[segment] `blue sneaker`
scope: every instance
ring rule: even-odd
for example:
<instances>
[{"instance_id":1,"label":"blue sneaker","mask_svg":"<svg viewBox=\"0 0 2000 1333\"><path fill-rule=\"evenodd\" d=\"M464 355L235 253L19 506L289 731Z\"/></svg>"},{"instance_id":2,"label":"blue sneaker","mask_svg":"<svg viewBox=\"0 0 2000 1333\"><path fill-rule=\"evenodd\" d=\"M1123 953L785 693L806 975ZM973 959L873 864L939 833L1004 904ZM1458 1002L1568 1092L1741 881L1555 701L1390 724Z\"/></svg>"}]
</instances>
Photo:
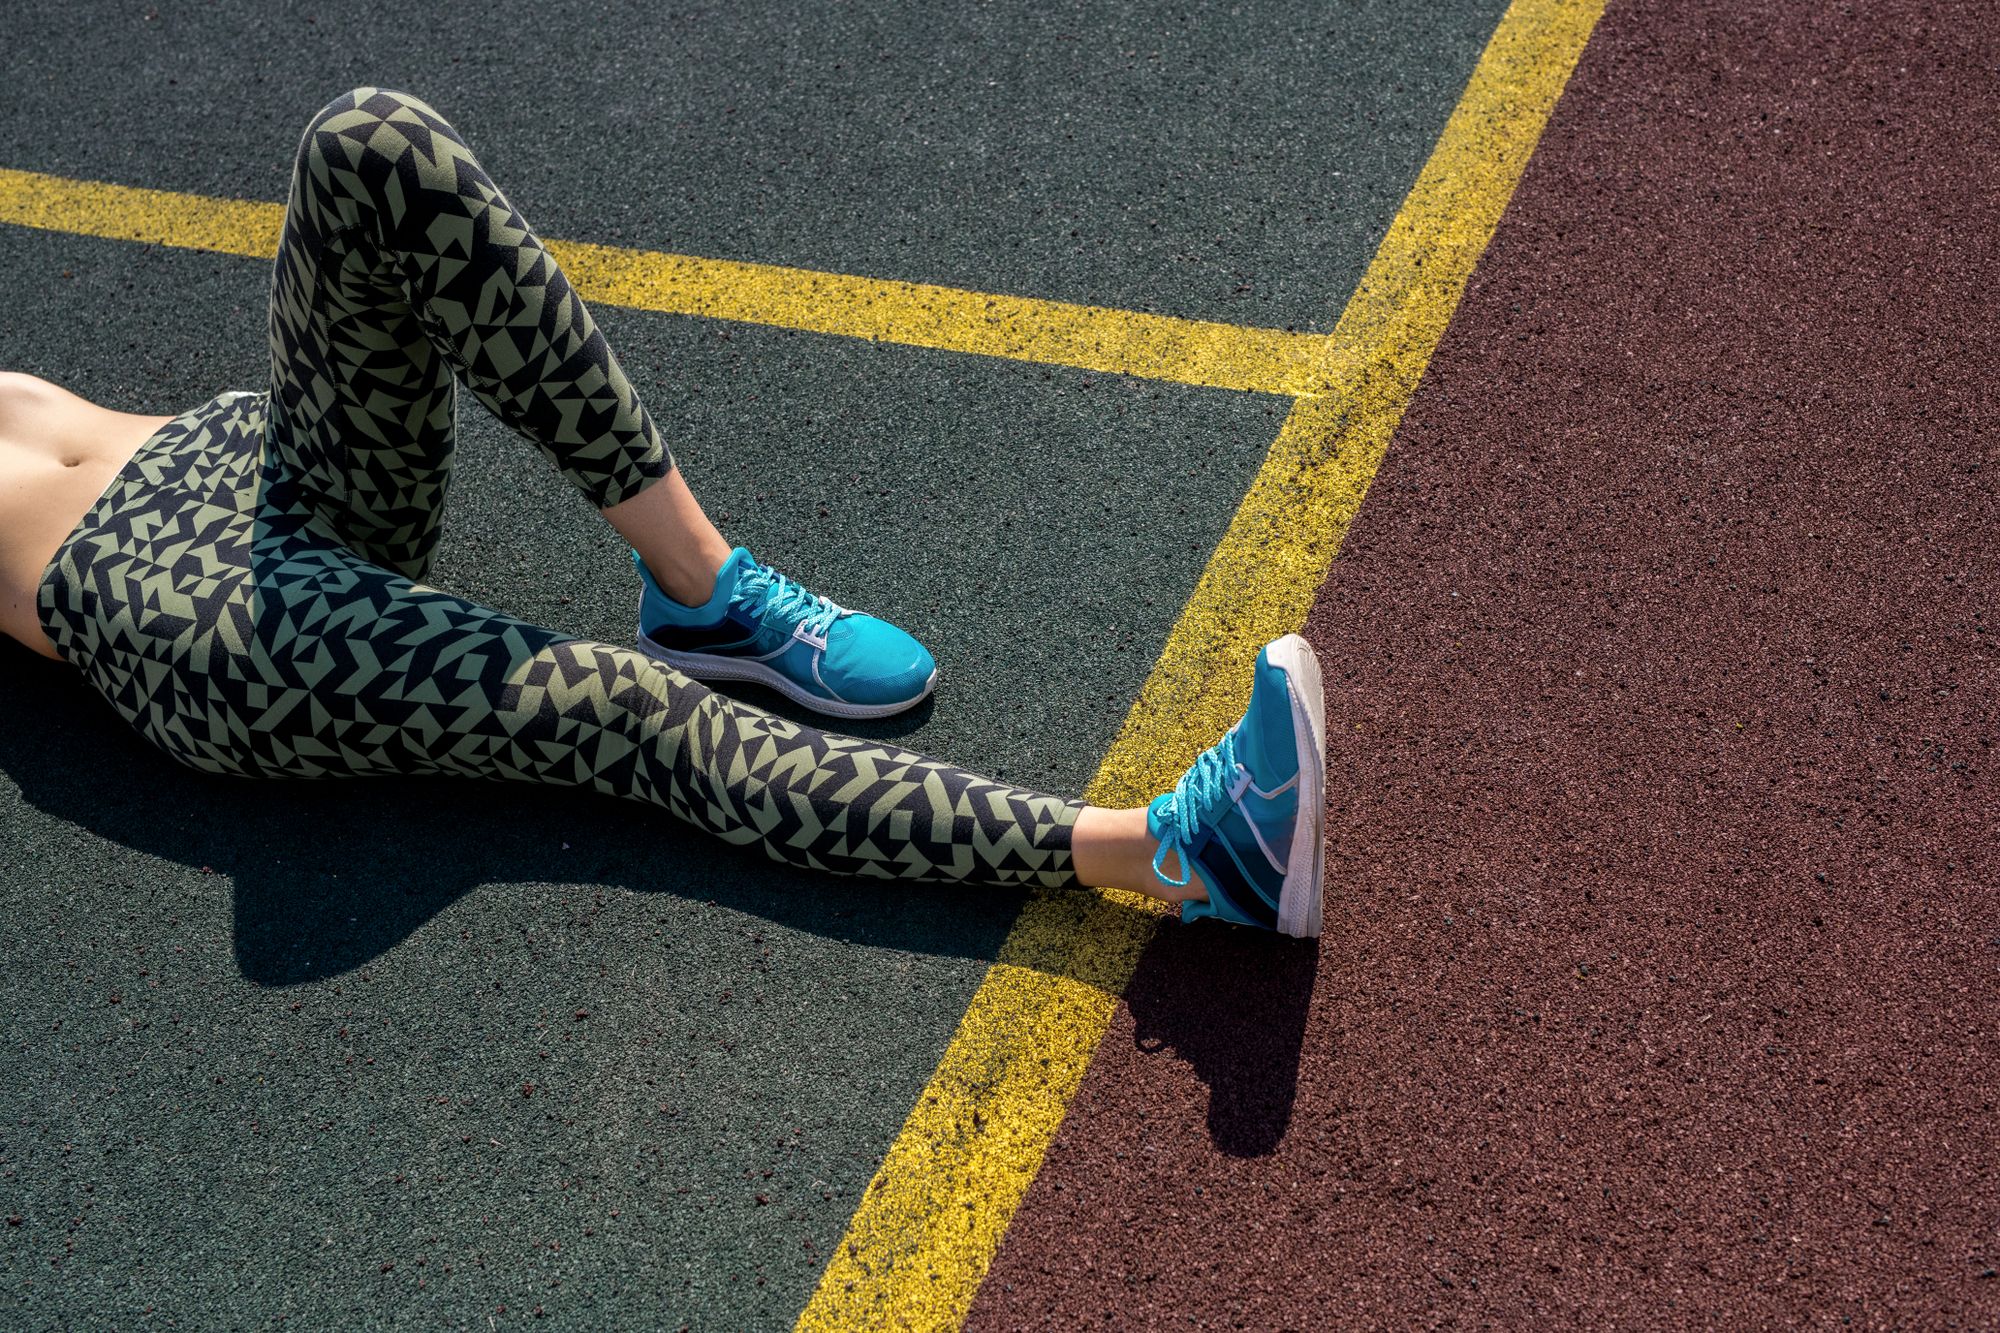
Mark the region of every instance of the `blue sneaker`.
<instances>
[{"instance_id":1,"label":"blue sneaker","mask_svg":"<svg viewBox=\"0 0 2000 1333\"><path fill-rule=\"evenodd\" d=\"M937 672L931 655L908 633L876 618L843 608L767 567L739 545L722 566L709 601L695 608L678 603L660 589L636 551L631 552L643 584L638 645L642 651L690 676L705 680L747 680L768 686L804 706L842 718L875 718L895 714L916 705L934 689Z\"/></svg>"},{"instance_id":2,"label":"blue sneaker","mask_svg":"<svg viewBox=\"0 0 2000 1333\"><path fill-rule=\"evenodd\" d=\"M1160 841L1153 866L1162 883L1183 888L1197 875L1209 899L1182 903L1182 921L1211 917L1309 938L1321 933L1324 825L1325 711L1319 665L1310 644L1294 633L1269 643L1258 655L1247 712L1216 745L1198 757L1173 791L1156 798L1148 809L1148 833ZM1163 868L1170 852L1177 858L1181 879L1171 879Z\"/></svg>"}]
</instances>

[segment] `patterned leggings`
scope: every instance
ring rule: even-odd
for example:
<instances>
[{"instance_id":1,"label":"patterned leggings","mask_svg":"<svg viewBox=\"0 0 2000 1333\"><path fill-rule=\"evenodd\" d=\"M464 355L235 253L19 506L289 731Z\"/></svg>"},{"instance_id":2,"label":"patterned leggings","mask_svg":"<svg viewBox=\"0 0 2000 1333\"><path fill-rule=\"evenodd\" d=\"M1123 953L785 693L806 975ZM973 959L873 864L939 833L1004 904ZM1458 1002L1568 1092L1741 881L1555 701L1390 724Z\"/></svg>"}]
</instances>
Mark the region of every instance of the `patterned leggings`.
<instances>
[{"instance_id":1,"label":"patterned leggings","mask_svg":"<svg viewBox=\"0 0 2000 1333\"><path fill-rule=\"evenodd\" d=\"M297 158L272 290L270 393L228 392L178 417L144 443L58 552L39 585L39 619L60 652L141 733L180 762L210 773L296 777L437 773L575 785L657 805L734 843L758 843L774 858L810 868L884 877L1058 887L1073 883L1069 833L1081 804L1010 787L893 746L826 734L719 695L631 649L570 637L426 587L453 456L457 380L536 446L598 507L626 499L672 469L667 449L599 330L553 260L448 123L420 99L364 87L336 99L309 122Z\"/></svg>"}]
</instances>

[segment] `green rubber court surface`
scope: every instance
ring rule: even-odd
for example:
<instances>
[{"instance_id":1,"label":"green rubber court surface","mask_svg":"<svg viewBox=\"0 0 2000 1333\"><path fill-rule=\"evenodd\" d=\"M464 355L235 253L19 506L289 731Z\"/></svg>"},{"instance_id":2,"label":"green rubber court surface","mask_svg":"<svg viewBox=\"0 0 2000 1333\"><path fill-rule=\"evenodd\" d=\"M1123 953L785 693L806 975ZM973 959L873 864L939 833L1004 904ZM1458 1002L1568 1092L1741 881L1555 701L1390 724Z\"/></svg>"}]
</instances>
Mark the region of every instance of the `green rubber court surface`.
<instances>
[{"instance_id":1,"label":"green rubber court surface","mask_svg":"<svg viewBox=\"0 0 2000 1333\"><path fill-rule=\"evenodd\" d=\"M1019 897L820 881L707 842L658 815L584 795L436 781L261 786L188 774L129 735L65 668L6 649L0 673L0 994L10 1018L0 1101L0 1307L9 1325L486 1325L540 1315L574 1326L787 1327L798 1314L1022 905ZM590 6L33 6L9 15L0 166L68 179L281 203L296 137L317 106L361 82L412 90L449 115L542 235L1319 334L1331 329L1460 94L1500 4L1242 7L1169 14L1138 5L600 10ZM1286 398L596 304L601 323L723 530L844 600L892 616L930 643L944 673L935 705L879 733L1011 780L1073 794L1090 779L1291 405ZM251 258L0 225L1 361L126 411L176 412L222 389L264 384L267 266ZM574 633L626 641L638 592L615 534L471 401L436 584Z\"/></svg>"},{"instance_id":2,"label":"green rubber court surface","mask_svg":"<svg viewBox=\"0 0 2000 1333\"><path fill-rule=\"evenodd\" d=\"M1304 3L1159 6L1004 2L972 6L16 6L0 60L0 360L120 409L165 414L264 380L268 255L295 142L314 109L361 83L413 91L447 115L570 271L722 529L829 594L911 628L942 664L937 698L876 734L1022 784L1114 802L1151 796L1236 715L1256 644L1301 629L1324 661L1329 694L1327 935L1316 945L1163 920L1122 897L889 887L799 875L602 796L436 780L254 784L192 775L146 747L62 665L0 647L0 1327L776 1328L2000 1325L2000 867L1996 785L2000 230L2000 32L1978 4ZM638 592L622 544L542 461L468 401L437 584L578 635L627 642Z\"/></svg>"}]
</instances>

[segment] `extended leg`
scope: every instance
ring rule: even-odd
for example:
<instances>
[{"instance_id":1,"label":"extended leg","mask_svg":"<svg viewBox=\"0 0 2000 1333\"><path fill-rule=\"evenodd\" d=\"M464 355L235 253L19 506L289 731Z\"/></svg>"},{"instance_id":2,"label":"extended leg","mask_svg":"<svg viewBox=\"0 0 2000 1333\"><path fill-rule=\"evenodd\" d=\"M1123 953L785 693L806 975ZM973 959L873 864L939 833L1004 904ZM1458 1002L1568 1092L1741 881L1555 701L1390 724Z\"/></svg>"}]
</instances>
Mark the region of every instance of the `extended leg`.
<instances>
[{"instance_id":1,"label":"extended leg","mask_svg":"<svg viewBox=\"0 0 2000 1333\"><path fill-rule=\"evenodd\" d=\"M776 860L839 873L928 880L1055 886L1074 883L1069 834L1082 804L1001 784L893 745L822 733L718 694L630 649L566 636L392 574L338 547L300 540L259 549L242 592L255 595L250 651L227 670L189 673L180 684L201 714L166 732L170 749L199 766L254 775L319 776L434 773L582 786L658 806L731 842L759 845Z\"/></svg>"},{"instance_id":2,"label":"extended leg","mask_svg":"<svg viewBox=\"0 0 2000 1333\"><path fill-rule=\"evenodd\" d=\"M62 652L115 710L165 753L200 771L257 778L443 774L578 786L657 806L733 842L759 844L781 861L844 873L1002 884L1071 884L1070 833L1081 804L1012 787L891 745L825 734L728 699L632 650L565 635L453 596L368 561L324 535L293 480L266 455L267 398L231 392L183 418L115 485L62 549L38 600Z\"/></svg>"}]
</instances>

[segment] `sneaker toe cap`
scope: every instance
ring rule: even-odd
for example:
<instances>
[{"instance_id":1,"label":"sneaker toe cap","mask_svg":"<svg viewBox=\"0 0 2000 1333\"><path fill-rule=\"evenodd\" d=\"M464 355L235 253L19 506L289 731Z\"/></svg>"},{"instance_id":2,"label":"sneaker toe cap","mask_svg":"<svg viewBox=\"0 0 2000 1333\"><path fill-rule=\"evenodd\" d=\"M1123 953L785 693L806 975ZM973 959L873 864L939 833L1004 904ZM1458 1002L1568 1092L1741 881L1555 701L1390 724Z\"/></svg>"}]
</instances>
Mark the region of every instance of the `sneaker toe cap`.
<instances>
[{"instance_id":1,"label":"sneaker toe cap","mask_svg":"<svg viewBox=\"0 0 2000 1333\"><path fill-rule=\"evenodd\" d=\"M936 669L932 656L915 638L899 628L871 616L856 614L841 619L829 639L821 670L827 685L848 702L865 705L882 705L920 698L929 688Z\"/></svg>"}]
</instances>

